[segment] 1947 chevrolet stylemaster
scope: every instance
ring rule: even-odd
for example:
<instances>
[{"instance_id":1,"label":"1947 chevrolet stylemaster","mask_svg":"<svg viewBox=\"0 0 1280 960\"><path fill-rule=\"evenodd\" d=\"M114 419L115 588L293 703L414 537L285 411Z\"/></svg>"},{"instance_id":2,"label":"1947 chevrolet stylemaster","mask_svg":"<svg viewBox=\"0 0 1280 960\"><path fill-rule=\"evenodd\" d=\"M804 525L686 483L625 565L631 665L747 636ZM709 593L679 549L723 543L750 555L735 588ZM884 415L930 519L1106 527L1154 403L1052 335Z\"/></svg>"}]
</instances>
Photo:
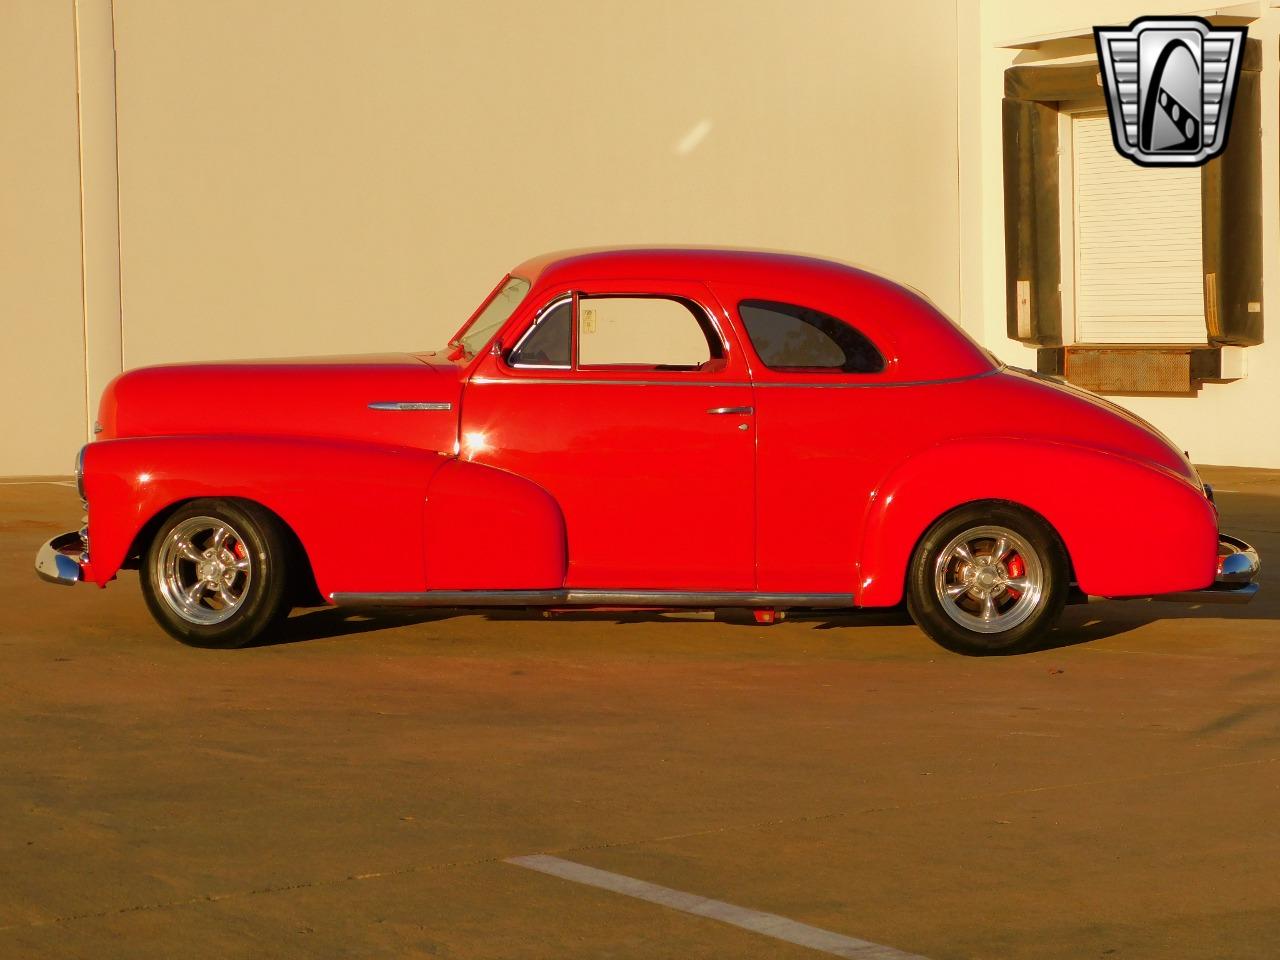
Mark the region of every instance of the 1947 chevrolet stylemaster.
<instances>
[{"instance_id":1,"label":"1947 chevrolet stylemaster","mask_svg":"<svg viewBox=\"0 0 1280 960\"><path fill-rule=\"evenodd\" d=\"M1244 601L1256 592L1257 552L1220 532L1212 496L1180 450L1140 419L1090 394L1000 364L919 295L861 270L821 260L763 253L654 249L573 253L533 259L510 272L444 350L426 353L160 366L123 373L103 393L96 439L82 450L76 467L88 525L50 541L37 554L37 572L56 583L109 582L121 568L137 568L149 610L170 634L191 645L227 647L249 643L299 604L649 608L741 606L769 615L775 609L907 606L919 626L947 648L972 654L1027 647L1052 626L1067 599L1089 596ZM225 400L193 409L192 394Z\"/></svg>"}]
</instances>

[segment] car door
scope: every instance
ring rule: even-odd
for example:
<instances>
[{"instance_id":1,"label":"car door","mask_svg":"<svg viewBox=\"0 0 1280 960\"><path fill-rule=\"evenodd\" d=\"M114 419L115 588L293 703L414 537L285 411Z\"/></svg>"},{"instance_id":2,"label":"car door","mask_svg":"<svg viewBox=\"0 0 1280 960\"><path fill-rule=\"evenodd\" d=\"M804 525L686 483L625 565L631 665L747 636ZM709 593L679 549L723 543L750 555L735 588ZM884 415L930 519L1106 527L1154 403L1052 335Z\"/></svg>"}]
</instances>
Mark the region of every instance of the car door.
<instances>
[{"instance_id":1,"label":"car door","mask_svg":"<svg viewBox=\"0 0 1280 960\"><path fill-rule=\"evenodd\" d=\"M569 558L566 586L573 588L702 591L754 590L754 431L752 390L733 331L713 319L718 311L707 287L690 282L594 281L535 297L533 315L507 346L497 345L478 367L463 391L459 456L531 479L552 494L564 513Z\"/></svg>"},{"instance_id":2,"label":"car door","mask_svg":"<svg viewBox=\"0 0 1280 960\"><path fill-rule=\"evenodd\" d=\"M758 284L713 284L714 293L738 323L755 386L757 445L757 588L763 592L814 592L857 593L862 530L868 506L887 464L896 462L892 449L912 430L903 389L874 389L886 385L884 351L857 327L856 306L822 290L771 289Z\"/></svg>"}]
</instances>

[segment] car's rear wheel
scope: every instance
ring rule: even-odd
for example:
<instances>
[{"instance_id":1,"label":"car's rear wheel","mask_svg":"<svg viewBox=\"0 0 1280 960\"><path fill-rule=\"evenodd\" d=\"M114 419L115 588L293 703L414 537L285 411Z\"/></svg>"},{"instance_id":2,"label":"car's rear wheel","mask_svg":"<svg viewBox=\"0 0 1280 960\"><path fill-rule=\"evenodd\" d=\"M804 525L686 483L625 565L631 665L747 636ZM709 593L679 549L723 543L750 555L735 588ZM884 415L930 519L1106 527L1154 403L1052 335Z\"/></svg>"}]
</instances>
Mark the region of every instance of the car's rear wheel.
<instances>
[{"instance_id":1,"label":"car's rear wheel","mask_svg":"<svg viewBox=\"0 0 1280 960\"><path fill-rule=\"evenodd\" d=\"M1065 602L1069 581L1069 566L1066 552L1054 530L1037 514L1008 502L988 502L961 507L937 521L923 537L913 556L908 577L908 608L914 621L933 639L948 649L973 656L1017 652L1033 646L1057 622Z\"/></svg>"},{"instance_id":2,"label":"car's rear wheel","mask_svg":"<svg viewBox=\"0 0 1280 960\"><path fill-rule=\"evenodd\" d=\"M146 552L140 577L144 598L153 616L166 631L186 645L232 649L252 642L287 613L288 547L279 522L265 509L251 502L203 498L184 505L165 520Z\"/></svg>"}]
</instances>

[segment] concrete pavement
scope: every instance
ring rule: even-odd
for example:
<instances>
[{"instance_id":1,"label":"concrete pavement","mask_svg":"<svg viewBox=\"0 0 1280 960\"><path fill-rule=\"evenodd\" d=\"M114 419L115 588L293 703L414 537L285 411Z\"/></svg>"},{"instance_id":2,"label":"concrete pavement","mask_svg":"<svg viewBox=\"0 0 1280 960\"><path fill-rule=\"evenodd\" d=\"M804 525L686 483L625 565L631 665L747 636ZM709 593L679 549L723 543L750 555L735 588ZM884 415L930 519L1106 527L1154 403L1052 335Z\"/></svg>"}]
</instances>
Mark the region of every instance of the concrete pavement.
<instances>
[{"instance_id":1,"label":"concrete pavement","mask_svg":"<svg viewBox=\"0 0 1280 960\"><path fill-rule=\"evenodd\" d=\"M506 858L541 853L937 959L1274 957L1280 938L1280 565L1280 474L1210 468L1228 529L1252 541L1264 555L1263 592L1244 608L1109 602L1070 608L1050 649L1020 657L969 659L943 652L896 613L806 618L766 627L693 615L524 617L512 613L375 617L327 609L295 615L277 644L238 652L180 647L150 622L131 573L104 590L42 585L30 571L36 545L79 520L75 491L59 485L0 485L0 956L53 958L424 957L476 958L817 957L822 954L707 919L507 864Z\"/></svg>"}]
</instances>

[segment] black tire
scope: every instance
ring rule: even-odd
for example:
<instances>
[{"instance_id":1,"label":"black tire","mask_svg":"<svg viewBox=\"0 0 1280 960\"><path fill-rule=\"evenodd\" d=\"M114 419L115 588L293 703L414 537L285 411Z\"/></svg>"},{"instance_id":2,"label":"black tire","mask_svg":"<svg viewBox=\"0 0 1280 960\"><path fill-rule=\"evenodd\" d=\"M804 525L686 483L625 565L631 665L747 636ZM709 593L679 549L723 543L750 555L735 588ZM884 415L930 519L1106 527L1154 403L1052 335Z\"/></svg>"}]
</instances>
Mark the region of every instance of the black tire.
<instances>
[{"instance_id":1,"label":"black tire","mask_svg":"<svg viewBox=\"0 0 1280 960\"><path fill-rule=\"evenodd\" d=\"M185 504L164 520L146 551L140 572L142 592L150 612L164 630L186 645L208 648L238 648L253 642L288 613L289 564L290 550L286 532L273 514L253 502L227 499L200 499Z\"/></svg>"},{"instance_id":2,"label":"black tire","mask_svg":"<svg viewBox=\"0 0 1280 960\"><path fill-rule=\"evenodd\" d=\"M911 559L907 581L907 606L912 619L938 644L951 651L975 656L1017 653L1034 647L1056 623L1063 609L1069 585L1069 559L1055 530L1040 515L1008 501L985 501L960 507L936 521L922 537Z\"/></svg>"}]
</instances>

